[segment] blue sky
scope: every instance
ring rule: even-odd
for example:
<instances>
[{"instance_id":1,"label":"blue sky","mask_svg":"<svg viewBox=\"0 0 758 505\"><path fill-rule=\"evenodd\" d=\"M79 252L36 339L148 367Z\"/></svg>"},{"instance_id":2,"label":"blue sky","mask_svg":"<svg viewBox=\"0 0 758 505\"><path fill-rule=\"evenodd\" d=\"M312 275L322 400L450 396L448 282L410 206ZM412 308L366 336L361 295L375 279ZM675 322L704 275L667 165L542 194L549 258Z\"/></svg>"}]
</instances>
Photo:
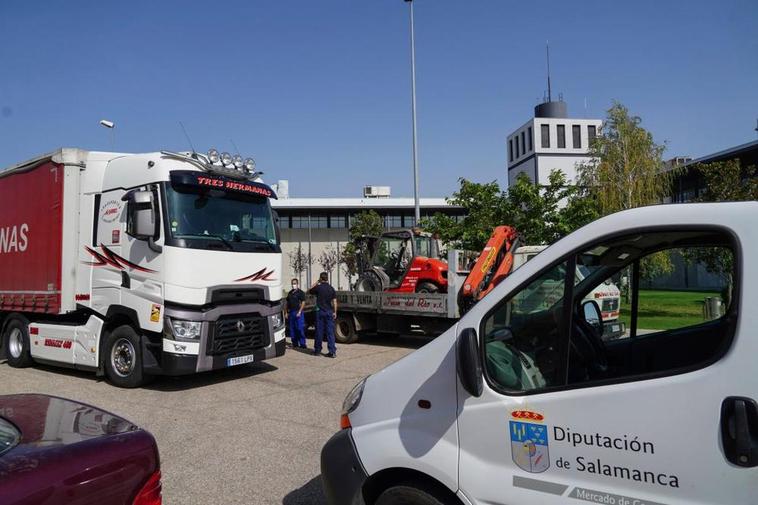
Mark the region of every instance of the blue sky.
<instances>
[{"instance_id":1,"label":"blue sky","mask_svg":"<svg viewBox=\"0 0 758 505\"><path fill-rule=\"evenodd\" d=\"M110 135L97 122L105 117L116 122L116 150L130 152L188 148L178 121L183 121L197 149L232 150L232 139L243 155L253 155L269 181L289 178L291 196L359 196L363 184L391 185L395 196L412 195L408 6L401 0L102 1L2 0L0 12L0 168L64 145L109 151ZM545 40L550 40L553 92L562 92L571 116L602 117L614 98L622 102L641 118L658 142L668 142L667 155L702 155L755 139L758 108L758 1L529 2L498 0L415 0L419 150L422 196L446 196L457 187L458 177L505 183L505 135L529 119L545 88Z\"/></svg>"}]
</instances>

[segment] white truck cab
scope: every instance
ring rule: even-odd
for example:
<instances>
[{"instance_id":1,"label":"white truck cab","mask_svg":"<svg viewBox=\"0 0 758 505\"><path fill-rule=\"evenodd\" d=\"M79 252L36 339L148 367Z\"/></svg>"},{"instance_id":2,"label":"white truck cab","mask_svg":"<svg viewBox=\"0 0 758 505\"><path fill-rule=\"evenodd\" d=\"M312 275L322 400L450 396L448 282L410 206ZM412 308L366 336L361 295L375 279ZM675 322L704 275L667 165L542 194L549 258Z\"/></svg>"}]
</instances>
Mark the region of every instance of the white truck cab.
<instances>
[{"instance_id":1,"label":"white truck cab","mask_svg":"<svg viewBox=\"0 0 758 505\"><path fill-rule=\"evenodd\" d=\"M660 205L626 211L597 220L559 241L516 270L445 333L413 353L360 382L345 399L340 430L322 449L322 474L330 504L414 505L603 503L631 505L758 504L758 377L756 370L758 313L751 308L758 302L758 255L758 202L737 203ZM687 265L700 264L723 283L724 310L714 318L700 317L686 306L663 319L657 315L666 305L659 298L670 292L669 305L691 293L640 289L640 267L654 254L684 258ZM606 279L630 267L631 313L627 339L602 340L603 317L598 303L585 297ZM545 283L560 284L559 292L541 289ZM577 264L587 268L581 280L575 275Z\"/></svg>"},{"instance_id":2,"label":"white truck cab","mask_svg":"<svg viewBox=\"0 0 758 505\"><path fill-rule=\"evenodd\" d=\"M211 150L206 154L162 151L140 154L96 152L66 148L0 171L0 228L14 231L13 245L0 259L0 344L11 366L22 367L36 362L96 371L121 387L137 387L151 376L190 374L273 358L285 352L279 231L270 202L276 195L255 170L253 160Z\"/></svg>"}]
</instances>

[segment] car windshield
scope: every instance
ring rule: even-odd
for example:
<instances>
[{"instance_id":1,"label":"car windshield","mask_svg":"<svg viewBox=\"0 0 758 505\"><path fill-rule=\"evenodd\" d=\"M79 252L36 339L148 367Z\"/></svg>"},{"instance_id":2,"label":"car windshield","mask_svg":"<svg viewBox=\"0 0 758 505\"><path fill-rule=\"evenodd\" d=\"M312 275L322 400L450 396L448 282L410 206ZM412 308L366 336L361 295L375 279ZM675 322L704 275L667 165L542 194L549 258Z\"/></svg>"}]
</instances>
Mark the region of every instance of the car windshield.
<instances>
[{"instance_id":1,"label":"car windshield","mask_svg":"<svg viewBox=\"0 0 758 505\"><path fill-rule=\"evenodd\" d=\"M166 184L166 195L169 233L172 238L184 241L218 242L230 250L238 250L233 244L256 243L267 248L275 249L277 241L276 231L271 207L267 198L258 196L231 194L220 191L204 192L193 191L189 192L179 191Z\"/></svg>"},{"instance_id":2,"label":"car windshield","mask_svg":"<svg viewBox=\"0 0 758 505\"><path fill-rule=\"evenodd\" d=\"M21 437L20 431L10 422L0 417L0 457L6 452L10 450L17 445Z\"/></svg>"}]
</instances>

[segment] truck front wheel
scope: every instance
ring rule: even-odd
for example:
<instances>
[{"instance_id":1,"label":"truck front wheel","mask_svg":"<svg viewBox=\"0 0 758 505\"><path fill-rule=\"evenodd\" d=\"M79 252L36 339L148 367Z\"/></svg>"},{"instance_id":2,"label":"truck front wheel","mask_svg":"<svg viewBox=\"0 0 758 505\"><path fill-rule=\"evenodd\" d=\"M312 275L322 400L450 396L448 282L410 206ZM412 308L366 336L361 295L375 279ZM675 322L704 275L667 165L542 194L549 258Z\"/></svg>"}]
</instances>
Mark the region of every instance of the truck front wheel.
<instances>
[{"instance_id":1,"label":"truck front wheel","mask_svg":"<svg viewBox=\"0 0 758 505\"><path fill-rule=\"evenodd\" d=\"M28 322L19 318L14 317L7 322L3 336L3 346L6 352L8 364L13 367L20 368L30 366L33 362L30 352L30 344L28 328Z\"/></svg>"},{"instance_id":2,"label":"truck front wheel","mask_svg":"<svg viewBox=\"0 0 758 505\"><path fill-rule=\"evenodd\" d=\"M142 351L138 334L129 325L123 325L116 328L106 337L103 348L105 373L110 382L116 386L126 388L137 388L145 383L142 364Z\"/></svg>"}]
</instances>

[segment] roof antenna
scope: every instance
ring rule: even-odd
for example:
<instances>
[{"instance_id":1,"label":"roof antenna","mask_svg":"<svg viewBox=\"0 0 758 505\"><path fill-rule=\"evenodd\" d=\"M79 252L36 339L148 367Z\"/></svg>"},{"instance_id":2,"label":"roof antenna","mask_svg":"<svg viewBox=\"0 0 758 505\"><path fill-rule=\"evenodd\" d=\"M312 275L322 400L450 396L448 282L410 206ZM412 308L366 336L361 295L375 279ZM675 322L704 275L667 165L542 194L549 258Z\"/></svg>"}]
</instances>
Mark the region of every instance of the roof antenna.
<instances>
[{"instance_id":1,"label":"roof antenna","mask_svg":"<svg viewBox=\"0 0 758 505\"><path fill-rule=\"evenodd\" d=\"M186 139L188 142L191 148L192 152L192 157L197 160L197 154L190 138L182 122L183 121L179 121L180 126L182 129Z\"/></svg>"},{"instance_id":2,"label":"roof antenna","mask_svg":"<svg viewBox=\"0 0 758 505\"><path fill-rule=\"evenodd\" d=\"M234 148L236 154L241 156L241 155L237 146L233 140L231 139L230 138L230 142Z\"/></svg>"},{"instance_id":3,"label":"roof antenna","mask_svg":"<svg viewBox=\"0 0 758 505\"><path fill-rule=\"evenodd\" d=\"M551 93L551 89L550 68L549 45L549 41L546 41L546 48L547 70L547 81L548 89L547 94L548 102L552 102Z\"/></svg>"}]
</instances>

